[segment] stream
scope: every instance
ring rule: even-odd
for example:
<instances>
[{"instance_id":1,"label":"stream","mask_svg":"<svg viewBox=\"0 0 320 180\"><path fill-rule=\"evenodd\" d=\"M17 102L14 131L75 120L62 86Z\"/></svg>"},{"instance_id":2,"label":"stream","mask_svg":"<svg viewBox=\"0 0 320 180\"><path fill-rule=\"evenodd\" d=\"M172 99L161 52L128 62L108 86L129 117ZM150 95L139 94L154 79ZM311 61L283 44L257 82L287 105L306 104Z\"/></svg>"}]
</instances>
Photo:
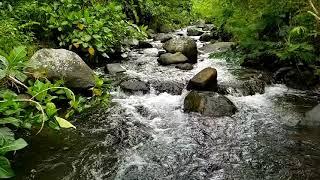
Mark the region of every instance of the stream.
<instances>
[{"instance_id":1,"label":"stream","mask_svg":"<svg viewBox=\"0 0 320 180\"><path fill-rule=\"evenodd\" d=\"M318 98L304 91L294 90L280 84L271 84L266 86L265 93L251 96L245 96L233 91L227 96L238 108L238 112L230 117L215 118L203 116L197 113L183 113L183 101L188 92L185 88L180 95L173 95L167 92L159 93L155 87L162 82L168 82L185 86L194 75L206 67L213 67L217 69L218 75L218 84L233 84L240 83L245 80L243 74L251 74L258 75L263 72L246 69L224 59L210 59L208 54L199 54L199 61L190 72L177 69L173 66L159 66L157 60L158 48L162 48L162 42L152 41L154 48L133 50L128 54L129 60L122 62L122 66L127 70L125 74L131 78L138 78L150 84L151 88L150 93L144 94L140 93L126 94L116 87L112 93L112 107L107 109L98 108L77 117L75 123L77 130L66 130L59 132L48 132L35 137L31 137L29 146L24 150L18 153L14 166L17 176L13 179L22 180L87 180L157 180L183 180L262 179L320 179L320 128L303 128L294 126L303 118L305 112L309 110L318 103ZM198 37L191 37L197 40L198 47L202 47L205 43L200 42ZM175 33L180 34L187 34L185 29Z\"/></svg>"}]
</instances>

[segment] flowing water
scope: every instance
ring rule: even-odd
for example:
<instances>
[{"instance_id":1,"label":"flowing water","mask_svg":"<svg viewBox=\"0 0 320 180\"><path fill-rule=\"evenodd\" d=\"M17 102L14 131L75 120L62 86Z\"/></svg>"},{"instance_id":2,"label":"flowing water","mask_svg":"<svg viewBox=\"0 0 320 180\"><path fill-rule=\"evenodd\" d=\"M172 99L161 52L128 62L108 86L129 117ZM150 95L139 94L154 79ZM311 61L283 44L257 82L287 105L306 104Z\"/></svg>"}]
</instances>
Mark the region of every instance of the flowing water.
<instances>
[{"instance_id":1,"label":"flowing water","mask_svg":"<svg viewBox=\"0 0 320 180\"><path fill-rule=\"evenodd\" d=\"M159 93L154 86L160 82L168 82L186 85L187 81L198 72L207 67L213 67L218 70L218 84L234 84L243 82L243 74L259 74L260 72L244 69L234 64L227 63L224 59L209 59L207 54L200 54L200 62L196 64L194 70L184 71L171 67L159 66L157 62L157 49L148 49L144 50L135 50L129 53L129 60L122 64L127 70L126 75L130 77L139 78L151 84L151 93L127 95L117 88L112 92L113 98L113 106L108 109L97 109L87 113L78 118L76 124L77 130L70 130L33 137L30 145L24 152L20 152L14 164L18 176L14 179L73 180L91 179L98 180L110 179L123 180L145 180L164 179L171 180L208 179L212 180L233 179L320 179L320 129L299 128L295 126L303 117L303 113L319 102L317 98L305 92L291 89L283 85L267 85L264 94L258 94L251 96L243 96L238 93L232 93L226 96L238 107L238 112L230 117L213 118L194 113L188 114L183 112L183 100L188 92L184 89L181 95L172 95L168 93ZM161 43L153 42L154 47L161 47ZM204 45L198 41L199 48Z\"/></svg>"}]
</instances>

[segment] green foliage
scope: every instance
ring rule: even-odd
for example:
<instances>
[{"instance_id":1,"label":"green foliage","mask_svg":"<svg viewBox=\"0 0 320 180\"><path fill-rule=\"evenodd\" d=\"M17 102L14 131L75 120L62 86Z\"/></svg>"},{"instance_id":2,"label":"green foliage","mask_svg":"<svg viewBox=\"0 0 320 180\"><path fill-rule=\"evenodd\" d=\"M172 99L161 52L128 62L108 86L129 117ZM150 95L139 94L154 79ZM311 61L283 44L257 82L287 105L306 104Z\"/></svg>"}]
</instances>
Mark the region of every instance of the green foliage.
<instances>
[{"instance_id":1,"label":"green foliage","mask_svg":"<svg viewBox=\"0 0 320 180\"><path fill-rule=\"evenodd\" d=\"M14 135L14 134L9 128L5 127L2 128L0 128L0 178L10 178L14 176L14 172L12 171L11 166L9 160L5 157L3 156L9 152L18 150L22 149L27 146L27 144L22 138L15 140Z\"/></svg>"},{"instance_id":2,"label":"green foliage","mask_svg":"<svg viewBox=\"0 0 320 180\"><path fill-rule=\"evenodd\" d=\"M18 46L8 53L2 52L0 58L0 73L2 81L6 81L15 85L10 89L5 87L1 87L0 92L0 125L2 126L0 129L0 178L12 177L14 174L11 169L9 161L4 156L7 152L14 151L24 148L27 145L25 141L21 138L17 140L14 139L14 133L9 128L14 129L18 129L22 128L27 129L39 128L38 133L40 133L44 126L47 126L57 130L61 128L74 128L76 127L66 120L66 119L76 112L81 112L84 107L84 98L80 97L76 97L74 93L69 89L63 86L63 81L57 81L53 83L47 80L31 79L27 79L27 75L24 72L27 58L26 47L22 46ZM59 102L69 102L69 108L65 107L63 110L58 108ZM64 117L60 117L62 113L66 115ZM26 86L25 82L29 83Z\"/></svg>"},{"instance_id":3,"label":"green foliage","mask_svg":"<svg viewBox=\"0 0 320 180\"><path fill-rule=\"evenodd\" d=\"M193 10L196 15L203 18L213 18L212 21L221 29L233 35L233 40L237 41L246 53L253 54L257 54L265 52L276 55L279 59L294 62L299 62L310 63L315 61L319 51L316 51L320 46L314 43L318 37L319 27L316 22L317 18L315 18L307 11L312 9L307 1L295 0L261 0L251 1L229 0L193 0ZM202 4L204 2L209 4L210 8L206 9L207 7Z\"/></svg>"},{"instance_id":4,"label":"green foliage","mask_svg":"<svg viewBox=\"0 0 320 180\"><path fill-rule=\"evenodd\" d=\"M94 55L96 50L101 54L110 52L114 48L121 46L121 42L126 38L137 38L142 37L143 34L138 27L125 20L125 16L122 12L122 7L114 3L95 3L85 0L61 0L53 3L53 5L49 4L44 8L47 16L48 33L53 32L53 36L57 36L60 46L65 47L73 46L73 47L89 53L90 55Z\"/></svg>"},{"instance_id":5,"label":"green foliage","mask_svg":"<svg viewBox=\"0 0 320 180\"><path fill-rule=\"evenodd\" d=\"M0 80L6 78L11 79L11 80L15 78L20 81L23 82L25 81L27 77L22 71L25 66L26 59L27 55L26 47L24 46L17 46L19 47L15 47L9 54L7 54L4 52L0 52Z\"/></svg>"}]
</instances>

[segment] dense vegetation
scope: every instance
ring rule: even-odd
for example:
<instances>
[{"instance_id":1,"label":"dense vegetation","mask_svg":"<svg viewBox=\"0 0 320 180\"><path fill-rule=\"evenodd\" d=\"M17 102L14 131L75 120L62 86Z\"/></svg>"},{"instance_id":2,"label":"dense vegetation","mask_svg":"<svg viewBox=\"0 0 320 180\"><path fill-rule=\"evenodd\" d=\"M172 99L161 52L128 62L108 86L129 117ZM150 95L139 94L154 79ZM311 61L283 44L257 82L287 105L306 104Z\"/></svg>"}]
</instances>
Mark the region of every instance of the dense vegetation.
<instances>
[{"instance_id":1,"label":"dense vegetation","mask_svg":"<svg viewBox=\"0 0 320 180\"><path fill-rule=\"evenodd\" d=\"M262 54L273 55L283 60L295 63L299 62L306 63L315 63L319 54L319 19L315 16L318 12L316 5L320 3L316 2L295 0L262 0L250 1L228 0L194 0L200 5L196 7L197 15L207 20L215 23L220 29L229 34L231 38L239 43L245 54L249 54L253 56L259 56Z\"/></svg>"},{"instance_id":2,"label":"dense vegetation","mask_svg":"<svg viewBox=\"0 0 320 180\"><path fill-rule=\"evenodd\" d=\"M15 140L14 133L22 129L36 130L39 134L45 125L54 129L75 127L66 120L76 112L81 112L87 102L80 94L76 94L64 86L63 81L51 81L44 79L31 77L25 71L27 62L36 50L46 47L53 48L59 47L71 50L79 54L87 63L92 64L96 61L108 61L109 57L118 52L126 45L127 40L145 38L148 32L169 32L176 28L182 27L199 20L204 20L217 26L219 33L223 36L222 40L229 40L236 41L240 46L240 53L258 59L264 56L273 57L292 64L299 63L317 65L320 51L319 22L318 1L284 0L194 0L190 1L186 0L83 0L7 0L0 3L0 78L1 82L0 105L0 135L0 178L6 178L14 176L9 161L6 157L10 157L11 152L25 147L27 144L22 138ZM103 80L97 78L96 88L93 89L93 96L102 95ZM64 106L68 105L67 111L61 112L59 106Z\"/></svg>"}]
</instances>

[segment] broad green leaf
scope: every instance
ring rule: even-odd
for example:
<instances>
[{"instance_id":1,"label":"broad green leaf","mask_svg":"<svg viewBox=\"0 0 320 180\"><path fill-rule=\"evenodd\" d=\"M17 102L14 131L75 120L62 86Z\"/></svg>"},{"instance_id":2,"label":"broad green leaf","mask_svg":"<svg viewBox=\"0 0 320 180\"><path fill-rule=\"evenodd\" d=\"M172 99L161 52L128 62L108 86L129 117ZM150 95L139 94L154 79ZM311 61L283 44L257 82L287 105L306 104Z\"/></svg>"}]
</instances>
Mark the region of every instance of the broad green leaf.
<instances>
[{"instance_id":1,"label":"broad green leaf","mask_svg":"<svg viewBox=\"0 0 320 180\"><path fill-rule=\"evenodd\" d=\"M14 134L9 128L5 127L1 128L0 129L0 146L2 146L8 141L14 141Z\"/></svg>"},{"instance_id":2,"label":"broad green leaf","mask_svg":"<svg viewBox=\"0 0 320 180\"><path fill-rule=\"evenodd\" d=\"M55 118L61 128L72 128L76 129L76 127L68 121L60 117L55 116Z\"/></svg>"},{"instance_id":3,"label":"broad green leaf","mask_svg":"<svg viewBox=\"0 0 320 180\"><path fill-rule=\"evenodd\" d=\"M6 124L11 124L17 127L19 127L21 122L20 120L13 117L7 117L5 118L1 118L0 120L0 124L3 124L1 125Z\"/></svg>"},{"instance_id":4,"label":"broad green leaf","mask_svg":"<svg viewBox=\"0 0 320 180\"><path fill-rule=\"evenodd\" d=\"M51 103L47 103L46 106L45 110L47 115L49 118L54 116L57 112L57 109L54 103L50 102Z\"/></svg>"},{"instance_id":5,"label":"broad green leaf","mask_svg":"<svg viewBox=\"0 0 320 180\"><path fill-rule=\"evenodd\" d=\"M0 154L4 155L4 154L8 153L6 152L14 151L22 149L28 145L24 139L20 138L14 141L10 141L6 142L3 146L0 147Z\"/></svg>"},{"instance_id":6,"label":"broad green leaf","mask_svg":"<svg viewBox=\"0 0 320 180\"><path fill-rule=\"evenodd\" d=\"M15 63L20 61L24 61L26 57L27 53L26 48L25 46L17 46L19 47L15 47L9 54L9 56L7 60L10 62L8 63Z\"/></svg>"},{"instance_id":7,"label":"broad green leaf","mask_svg":"<svg viewBox=\"0 0 320 180\"><path fill-rule=\"evenodd\" d=\"M3 178L10 178L14 176L15 176L15 175L12 169L9 161L6 157L2 156L0 156L0 176L1 180Z\"/></svg>"}]
</instances>

